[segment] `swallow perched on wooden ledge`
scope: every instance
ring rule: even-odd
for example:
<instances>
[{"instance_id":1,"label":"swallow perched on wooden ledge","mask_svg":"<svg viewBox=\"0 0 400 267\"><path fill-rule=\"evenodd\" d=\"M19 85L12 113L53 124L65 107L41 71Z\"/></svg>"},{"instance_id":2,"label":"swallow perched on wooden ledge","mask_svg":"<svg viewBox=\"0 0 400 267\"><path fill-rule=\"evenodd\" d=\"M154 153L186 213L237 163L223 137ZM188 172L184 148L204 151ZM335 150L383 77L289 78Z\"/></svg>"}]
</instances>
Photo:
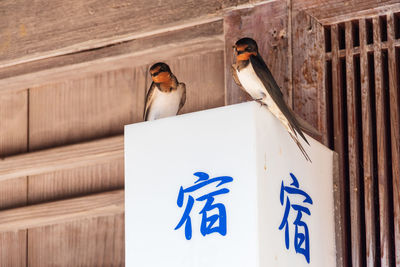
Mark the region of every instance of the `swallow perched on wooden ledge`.
<instances>
[{"instance_id":1,"label":"swallow perched on wooden ledge","mask_svg":"<svg viewBox=\"0 0 400 267\"><path fill-rule=\"evenodd\" d=\"M145 108L143 117L145 121L149 121L176 115L184 105L186 100L186 87L184 83L179 83L177 79L173 74L167 64L160 62L152 66L149 71L153 82L152 83L147 93L146 97Z\"/></svg>"},{"instance_id":2,"label":"swallow perched on wooden ledge","mask_svg":"<svg viewBox=\"0 0 400 267\"><path fill-rule=\"evenodd\" d=\"M309 144L300 127L301 127L293 112L289 109L284 100L283 95L280 89L270 71L260 55L259 56L257 43L252 38L242 38L236 42L234 47L235 51L236 61L232 66L232 74L236 83L255 100L261 102L261 104L266 105L273 115L277 117L284 126L307 160L311 162L310 158L301 144L298 138L299 134L309 146Z\"/></svg>"}]
</instances>

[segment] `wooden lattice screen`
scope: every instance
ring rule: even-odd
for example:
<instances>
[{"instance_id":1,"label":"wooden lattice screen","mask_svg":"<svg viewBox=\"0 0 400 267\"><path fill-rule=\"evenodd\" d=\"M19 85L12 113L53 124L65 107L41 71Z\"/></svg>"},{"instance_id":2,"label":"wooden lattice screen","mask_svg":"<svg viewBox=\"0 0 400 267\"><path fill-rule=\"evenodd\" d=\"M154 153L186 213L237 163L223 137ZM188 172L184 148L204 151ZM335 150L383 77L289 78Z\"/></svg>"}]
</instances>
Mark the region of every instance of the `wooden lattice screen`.
<instances>
[{"instance_id":1,"label":"wooden lattice screen","mask_svg":"<svg viewBox=\"0 0 400 267\"><path fill-rule=\"evenodd\" d=\"M325 46L325 84L327 93L328 125L329 145L339 153L340 161L340 170L343 181L341 190L344 192L345 214L347 229L346 237L349 266L393 266L400 261L400 246L399 241L400 231L400 130L399 118L400 102L399 98L400 84L400 13L390 13L383 15L342 22L324 26Z\"/></svg>"}]
</instances>

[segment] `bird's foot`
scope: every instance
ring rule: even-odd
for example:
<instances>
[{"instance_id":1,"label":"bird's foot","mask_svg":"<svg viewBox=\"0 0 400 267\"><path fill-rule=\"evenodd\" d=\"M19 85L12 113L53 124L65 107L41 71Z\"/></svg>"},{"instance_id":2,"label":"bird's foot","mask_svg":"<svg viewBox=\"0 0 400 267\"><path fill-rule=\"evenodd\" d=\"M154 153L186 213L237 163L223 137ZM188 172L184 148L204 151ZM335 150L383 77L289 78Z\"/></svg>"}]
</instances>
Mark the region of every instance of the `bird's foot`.
<instances>
[{"instance_id":1,"label":"bird's foot","mask_svg":"<svg viewBox=\"0 0 400 267\"><path fill-rule=\"evenodd\" d=\"M261 99L255 99L256 102L260 104L260 109L262 106L266 106L266 107L268 106L264 103L262 101L263 98L259 98Z\"/></svg>"}]
</instances>

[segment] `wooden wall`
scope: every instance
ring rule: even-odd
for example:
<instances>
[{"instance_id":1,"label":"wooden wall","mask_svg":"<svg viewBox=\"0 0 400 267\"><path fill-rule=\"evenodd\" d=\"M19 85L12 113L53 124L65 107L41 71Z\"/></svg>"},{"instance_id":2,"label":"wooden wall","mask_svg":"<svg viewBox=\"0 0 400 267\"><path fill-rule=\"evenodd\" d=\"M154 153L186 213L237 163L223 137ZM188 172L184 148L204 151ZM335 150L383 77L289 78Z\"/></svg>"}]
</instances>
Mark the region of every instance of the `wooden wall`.
<instances>
[{"instance_id":1,"label":"wooden wall","mask_svg":"<svg viewBox=\"0 0 400 267\"><path fill-rule=\"evenodd\" d=\"M382 266L400 265L399 176L395 164L399 163L399 133L396 129L399 82L394 79L390 84L392 100L391 106L391 161L381 179L385 183L383 188L363 183L365 190L357 194L361 180L357 160L359 148L345 147L356 134L344 126L340 86L340 70L337 59L344 56L353 56L336 48L336 25L348 21L370 17L399 11L400 7L396 0L339 1L301 0L283 0L269 1L247 0L145 1L141 0L37 1L5 0L0 2L0 158L0 266L124 266L123 175L123 125L141 121L146 91L150 85L149 66L158 61L166 61L180 81L186 82L188 93L184 113L245 101L249 98L232 82L229 69L232 58L232 46L239 37L250 36L258 41L261 53L283 91L288 104L321 133L321 141L339 152L341 177L337 185L337 218L338 266L361 266L372 259ZM380 189L392 192L378 212L382 213L380 220L386 219L390 230L372 234L381 241L370 241L372 228L366 219L377 221L374 208L362 211L363 196L369 202ZM398 73L400 56L398 37L400 26L399 17L390 14L388 55L398 61L391 61L390 78ZM364 166L374 153L373 146L364 146L363 175L368 180ZM331 36L331 52L326 53L327 28ZM359 51L366 55L372 51L361 44ZM372 120L369 113L362 113L366 120ZM373 124L362 132L372 131ZM349 104L355 95L349 93ZM360 55L361 65L365 63Z\"/></svg>"}]
</instances>

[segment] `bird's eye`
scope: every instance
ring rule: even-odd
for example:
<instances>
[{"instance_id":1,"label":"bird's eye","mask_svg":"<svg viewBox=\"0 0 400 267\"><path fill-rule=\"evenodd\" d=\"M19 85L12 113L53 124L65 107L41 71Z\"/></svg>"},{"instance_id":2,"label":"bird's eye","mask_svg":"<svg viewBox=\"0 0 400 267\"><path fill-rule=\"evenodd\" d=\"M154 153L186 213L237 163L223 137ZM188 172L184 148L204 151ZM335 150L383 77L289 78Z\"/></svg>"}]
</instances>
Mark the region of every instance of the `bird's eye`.
<instances>
[{"instance_id":1,"label":"bird's eye","mask_svg":"<svg viewBox=\"0 0 400 267\"><path fill-rule=\"evenodd\" d=\"M151 76L154 77L158 75L161 71L157 71L159 72L151 73Z\"/></svg>"}]
</instances>

